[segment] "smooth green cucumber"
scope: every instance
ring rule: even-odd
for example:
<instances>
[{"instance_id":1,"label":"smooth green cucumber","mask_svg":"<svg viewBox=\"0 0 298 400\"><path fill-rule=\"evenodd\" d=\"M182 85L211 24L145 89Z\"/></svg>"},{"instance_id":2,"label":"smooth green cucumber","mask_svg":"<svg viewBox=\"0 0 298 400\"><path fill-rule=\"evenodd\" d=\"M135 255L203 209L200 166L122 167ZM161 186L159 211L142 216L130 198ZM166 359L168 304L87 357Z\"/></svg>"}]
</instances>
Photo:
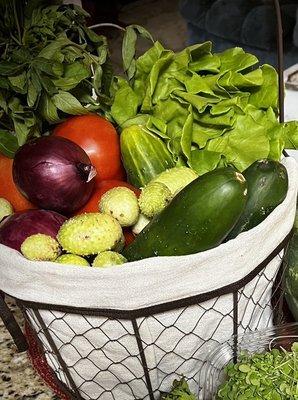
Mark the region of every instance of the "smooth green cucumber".
<instances>
[{"instance_id":1,"label":"smooth green cucumber","mask_svg":"<svg viewBox=\"0 0 298 400\"><path fill-rule=\"evenodd\" d=\"M249 230L261 223L285 198L288 190L288 177L286 168L279 162L271 160L261 160L255 162L243 172L243 174L247 182L248 188L248 196L246 206L243 213L235 226L228 236L227 240L233 239L241 233L241 232Z\"/></svg>"},{"instance_id":2,"label":"smooth green cucumber","mask_svg":"<svg viewBox=\"0 0 298 400\"><path fill-rule=\"evenodd\" d=\"M168 256L192 254L212 248L220 244L234 226L245 207L247 189L245 178L231 167L226 167L209 172L197 178L176 195L170 204L145 227L132 243L123 252L124 256L130 261L138 260L154 256Z\"/></svg>"},{"instance_id":3,"label":"smooth green cucumber","mask_svg":"<svg viewBox=\"0 0 298 400\"><path fill-rule=\"evenodd\" d=\"M148 183L156 176L167 169L174 166L174 161L169 151L164 143L160 138L146 130L142 126L134 125L124 129L120 136L120 140L121 152L123 164L127 174L128 181L137 188L143 187Z\"/></svg>"},{"instance_id":4,"label":"smooth green cucumber","mask_svg":"<svg viewBox=\"0 0 298 400\"><path fill-rule=\"evenodd\" d=\"M286 266L285 279L285 296L286 300L296 322L298 322L298 212L296 212L296 219L294 227L294 232L293 236L290 241L284 256L284 261Z\"/></svg>"}]
</instances>

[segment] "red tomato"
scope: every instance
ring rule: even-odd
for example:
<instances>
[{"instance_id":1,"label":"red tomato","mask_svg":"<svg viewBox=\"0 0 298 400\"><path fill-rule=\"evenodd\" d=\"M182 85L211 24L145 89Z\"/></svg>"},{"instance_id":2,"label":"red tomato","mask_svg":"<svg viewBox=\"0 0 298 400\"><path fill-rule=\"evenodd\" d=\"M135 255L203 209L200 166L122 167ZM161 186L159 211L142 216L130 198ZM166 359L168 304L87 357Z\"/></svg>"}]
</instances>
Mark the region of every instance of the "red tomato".
<instances>
[{"instance_id":1,"label":"red tomato","mask_svg":"<svg viewBox=\"0 0 298 400\"><path fill-rule=\"evenodd\" d=\"M73 116L56 126L54 130L54 134L71 140L83 148L88 155L92 163L95 167L97 171L96 183L100 183L100 181L113 179L124 180L125 174L121 161L121 154L120 149L119 136L111 123L104 118L94 114L87 114L85 115Z\"/></svg>"},{"instance_id":2,"label":"red tomato","mask_svg":"<svg viewBox=\"0 0 298 400\"><path fill-rule=\"evenodd\" d=\"M24 211L22 210L37 208L27 200L19 191L15 185L13 179L12 171L13 159L8 158L1 154L0 155L0 197L2 197L9 201L12 205L15 212L20 211Z\"/></svg>"},{"instance_id":3,"label":"red tomato","mask_svg":"<svg viewBox=\"0 0 298 400\"><path fill-rule=\"evenodd\" d=\"M99 183L97 187L94 190L88 202L80 210L76 211L75 215L81 214L85 212L99 212L98 204L100 200L104 193L111 189L115 187L126 187L132 190L136 193L138 197L140 193L140 190L134 187L128 183L123 181L117 180L107 180Z\"/></svg>"},{"instance_id":4,"label":"red tomato","mask_svg":"<svg viewBox=\"0 0 298 400\"><path fill-rule=\"evenodd\" d=\"M125 239L125 246L127 246L134 241L135 237L133 233L129 228L125 228L124 230L123 228L123 232Z\"/></svg>"}]
</instances>

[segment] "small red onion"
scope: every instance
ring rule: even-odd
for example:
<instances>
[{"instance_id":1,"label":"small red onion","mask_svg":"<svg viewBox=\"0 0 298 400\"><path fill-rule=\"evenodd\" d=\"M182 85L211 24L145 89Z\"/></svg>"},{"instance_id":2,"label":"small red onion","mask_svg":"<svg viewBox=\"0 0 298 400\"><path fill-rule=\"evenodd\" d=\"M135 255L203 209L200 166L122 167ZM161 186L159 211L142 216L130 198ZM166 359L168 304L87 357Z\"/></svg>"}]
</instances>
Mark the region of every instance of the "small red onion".
<instances>
[{"instance_id":1,"label":"small red onion","mask_svg":"<svg viewBox=\"0 0 298 400\"><path fill-rule=\"evenodd\" d=\"M94 184L94 178L96 174L96 170L91 164L89 157L82 148L75 143L67 139L60 137L49 136L36 139L25 144L16 153L13 164L13 175L14 183L23 195L40 208L52 210L68 215L72 213L81 207L87 202L91 195Z\"/></svg>"},{"instance_id":2,"label":"small red onion","mask_svg":"<svg viewBox=\"0 0 298 400\"><path fill-rule=\"evenodd\" d=\"M18 212L7 217L0 223L0 243L19 251L22 243L29 236L39 233L45 234L55 238L61 225L65 222L67 218L53 211L43 210L30 210L26 211Z\"/></svg>"}]
</instances>

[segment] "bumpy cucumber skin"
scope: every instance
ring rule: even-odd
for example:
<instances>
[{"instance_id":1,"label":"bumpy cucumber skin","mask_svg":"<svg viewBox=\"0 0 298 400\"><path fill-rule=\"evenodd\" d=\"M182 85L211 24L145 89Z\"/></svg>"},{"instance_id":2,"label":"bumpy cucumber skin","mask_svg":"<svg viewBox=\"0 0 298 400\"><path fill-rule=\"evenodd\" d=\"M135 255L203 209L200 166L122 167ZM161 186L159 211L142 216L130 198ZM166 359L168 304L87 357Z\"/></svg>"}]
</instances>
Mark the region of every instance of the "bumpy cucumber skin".
<instances>
[{"instance_id":1,"label":"bumpy cucumber skin","mask_svg":"<svg viewBox=\"0 0 298 400\"><path fill-rule=\"evenodd\" d=\"M161 139L146 130L140 126L131 126L124 129L120 136L120 144L123 164L127 174L128 181L134 186L139 188L144 186L160 173L174 166L174 162L171 155L166 146Z\"/></svg>"},{"instance_id":2,"label":"bumpy cucumber skin","mask_svg":"<svg viewBox=\"0 0 298 400\"><path fill-rule=\"evenodd\" d=\"M185 187L160 214L153 219L136 238L134 242L125 249L123 254L130 262L154 256L168 256L192 254L215 247L221 243L236 223L245 207L247 190L245 180L242 175L230 167L214 170L201 176Z\"/></svg>"},{"instance_id":3,"label":"bumpy cucumber skin","mask_svg":"<svg viewBox=\"0 0 298 400\"><path fill-rule=\"evenodd\" d=\"M285 198L288 190L288 177L286 168L279 162L271 160L261 160L255 162L243 172L243 174L247 182L248 190L248 195L245 209L235 226L228 236L227 240L233 239L242 232L249 230L261 223Z\"/></svg>"}]
</instances>

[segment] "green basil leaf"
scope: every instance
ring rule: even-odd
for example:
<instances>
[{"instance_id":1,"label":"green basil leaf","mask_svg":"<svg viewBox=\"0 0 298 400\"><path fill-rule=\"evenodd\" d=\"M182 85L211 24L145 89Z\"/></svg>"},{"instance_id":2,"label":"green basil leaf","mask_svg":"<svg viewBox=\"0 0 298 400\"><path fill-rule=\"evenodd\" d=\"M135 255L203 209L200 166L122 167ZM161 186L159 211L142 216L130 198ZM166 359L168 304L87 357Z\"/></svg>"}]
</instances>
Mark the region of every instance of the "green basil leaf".
<instances>
[{"instance_id":1,"label":"green basil leaf","mask_svg":"<svg viewBox=\"0 0 298 400\"><path fill-rule=\"evenodd\" d=\"M87 114L88 110L82 106L80 102L71 94L68 92L63 91L59 91L57 95L56 93L52 98L52 100L55 106L60 110L68 114L76 115L81 114Z\"/></svg>"},{"instance_id":2,"label":"green basil leaf","mask_svg":"<svg viewBox=\"0 0 298 400\"><path fill-rule=\"evenodd\" d=\"M104 43L106 42L106 38L104 36L100 35L97 34L94 30L84 27L84 31L90 41L97 44L100 43Z\"/></svg>"},{"instance_id":3,"label":"green basil leaf","mask_svg":"<svg viewBox=\"0 0 298 400\"><path fill-rule=\"evenodd\" d=\"M71 94L75 96L75 98L79 100L80 103L85 104L94 104L95 100L92 97L92 87L84 81L81 82L81 83L74 88L71 92Z\"/></svg>"},{"instance_id":4,"label":"green basil leaf","mask_svg":"<svg viewBox=\"0 0 298 400\"><path fill-rule=\"evenodd\" d=\"M14 126L15 132L19 146L21 146L26 143L27 139L29 136L31 127L27 125L25 121L22 119L14 116L12 117Z\"/></svg>"},{"instance_id":5,"label":"green basil leaf","mask_svg":"<svg viewBox=\"0 0 298 400\"><path fill-rule=\"evenodd\" d=\"M131 62L129 67L127 71L127 76L130 81L133 77L134 77L136 69L136 61L133 59Z\"/></svg>"},{"instance_id":6,"label":"green basil leaf","mask_svg":"<svg viewBox=\"0 0 298 400\"><path fill-rule=\"evenodd\" d=\"M7 61L0 61L0 75L2 75L7 76L16 74L20 72L21 72L24 67L24 66L22 63L21 65L19 64Z\"/></svg>"},{"instance_id":7,"label":"green basil leaf","mask_svg":"<svg viewBox=\"0 0 298 400\"><path fill-rule=\"evenodd\" d=\"M50 60L55 59L55 55L57 52L61 52L62 48L72 43L66 36L65 33L61 33L56 39L56 40L51 42L40 51L38 55L38 58L46 59Z\"/></svg>"},{"instance_id":8,"label":"green basil leaf","mask_svg":"<svg viewBox=\"0 0 298 400\"><path fill-rule=\"evenodd\" d=\"M57 109L50 97L46 94L44 94L41 98L39 104L39 110L43 118L50 123L56 123L60 121L59 115L58 114Z\"/></svg>"},{"instance_id":9,"label":"green basil leaf","mask_svg":"<svg viewBox=\"0 0 298 400\"><path fill-rule=\"evenodd\" d=\"M31 69L30 73L30 77L31 81L34 86L36 91L39 92L42 90L42 87L40 75L33 69Z\"/></svg>"},{"instance_id":10,"label":"green basil leaf","mask_svg":"<svg viewBox=\"0 0 298 400\"><path fill-rule=\"evenodd\" d=\"M39 91L37 91L35 87L31 81L29 81L28 87L27 98L27 102L29 107L34 107L35 104L39 95Z\"/></svg>"},{"instance_id":11,"label":"green basil leaf","mask_svg":"<svg viewBox=\"0 0 298 400\"><path fill-rule=\"evenodd\" d=\"M131 25L126 28L122 44L122 52L123 64L124 72L126 72L129 80L133 79L136 69L136 61L134 60L136 49L137 33L142 37L148 39L153 42L153 39L151 35L147 30L142 27L138 25Z\"/></svg>"},{"instance_id":12,"label":"green basil leaf","mask_svg":"<svg viewBox=\"0 0 298 400\"><path fill-rule=\"evenodd\" d=\"M99 64L101 65L105 63L107 59L108 55L108 44L106 40L103 44L97 47L98 61Z\"/></svg>"},{"instance_id":13,"label":"green basil leaf","mask_svg":"<svg viewBox=\"0 0 298 400\"><path fill-rule=\"evenodd\" d=\"M132 26L128 26L125 31L123 40L122 45L122 52L123 64L124 72L128 71L134 58L136 49L137 34Z\"/></svg>"},{"instance_id":14,"label":"green basil leaf","mask_svg":"<svg viewBox=\"0 0 298 400\"><path fill-rule=\"evenodd\" d=\"M58 77L62 75L63 71L63 66L62 64L55 61L46 59L47 58L40 57L36 57L32 63L32 64L36 69L52 77Z\"/></svg>"},{"instance_id":15,"label":"green basil leaf","mask_svg":"<svg viewBox=\"0 0 298 400\"><path fill-rule=\"evenodd\" d=\"M14 113L24 113L24 109L19 98L15 97L13 97L9 99L8 104L9 109Z\"/></svg>"},{"instance_id":16,"label":"green basil leaf","mask_svg":"<svg viewBox=\"0 0 298 400\"><path fill-rule=\"evenodd\" d=\"M10 86L9 81L7 77L0 76L0 88L3 89L10 89Z\"/></svg>"},{"instance_id":17,"label":"green basil leaf","mask_svg":"<svg viewBox=\"0 0 298 400\"><path fill-rule=\"evenodd\" d=\"M152 42L154 42L152 35L143 27L139 25L137 25L133 24L135 25L130 25L131 27L132 28L138 32L140 36L151 41Z\"/></svg>"},{"instance_id":18,"label":"green basil leaf","mask_svg":"<svg viewBox=\"0 0 298 400\"><path fill-rule=\"evenodd\" d=\"M51 96L57 93L58 91L57 87L55 85L51 79L47 76L41 76L41 80L40 81L42 86L49 95Z\"/></svg>"},{"instance_id":19,"label":"green basil leaf","mask_svg":"<svg viewBox=\"0 0 298 400\"><path fill-rule=\"evenodd\" d=\"M114 76L113 72L113 68L111 63L108 59L107 62L101 66L102 70L103 70L103 74L101 78L101 89L102 93L110 98L112 97L111 92L111 87ZM100 88L98 86L98 93Z\"/></svg>"},{"instance_id":20,"label":"green basil leaf","mask_svg":"<svg viewBox=\"0 0 298 400\"><path fill-rule=\"evenodd\" d=\"M13 158L15 153L19 147L18 141L17 137L12 134L11 132L4 130L0 130L0 153L4 154L6 157Z\"/></svg>"},{"instance_id":21,"label":"green basil leaf","mask_svg":"<svg viewBox=\"0 0 298 400\"><path fill-rule=\"evenodd\" d=\"M64 56L64 59L66 63L71 63L75 61L76 59L81 58L79 59L83 58L83 50L84 46L78 46L70 45L66 47L65 47L61 50Z\"/></svg>"},{"instance_id":22,"label":"green basil leaf","mask_svg":"<svg viewBox=\"0 0 298 400\"><path fill-rule=\"evenodd\" d=\"M11 56L11 61L15 62L19 64L26 64L31 59L32 55L28 49L23 46L19 48L14 50Z\"/></svg>"},{"instance_id":23,"label":"green basil leaf","mask_svg":"<svg viewBox=\"0 0 298 400\"><path fill-rule=\"evenodd\" d=\"M79 62L75 62L73 63L65 66L64 72L63 76L57 79L53 80L53 82L58 89L61 89L65 91L68 91L76 87L82 80L87 78L91 76L91 71L86 66Z\"/></svg>"},{"instance_id":24,"label":"green basil leaf","mask_svg":"<svg viewBox=\"0 0 298 400\"><path fill-rule=\"evenodd\" d=\"M21 74L16 76L12 76L8 77L8 79L12 86L14 90L20 93L25 93L26 91L27 77L25 72L24 72Z\"/></svg>"},{"instance_id":25,"label":"green basil leaf","mask_svg":"<svg viewBox=\"0 0 298 400\"><path fill-rule=\"evenodd\" d=\"M103 75L103 71L100 65L98 65L95 70L95 72L92 80L94 89L97 94L101 93L100 92L101 86L101 80Z\"/></svg>"}]
</instances>

